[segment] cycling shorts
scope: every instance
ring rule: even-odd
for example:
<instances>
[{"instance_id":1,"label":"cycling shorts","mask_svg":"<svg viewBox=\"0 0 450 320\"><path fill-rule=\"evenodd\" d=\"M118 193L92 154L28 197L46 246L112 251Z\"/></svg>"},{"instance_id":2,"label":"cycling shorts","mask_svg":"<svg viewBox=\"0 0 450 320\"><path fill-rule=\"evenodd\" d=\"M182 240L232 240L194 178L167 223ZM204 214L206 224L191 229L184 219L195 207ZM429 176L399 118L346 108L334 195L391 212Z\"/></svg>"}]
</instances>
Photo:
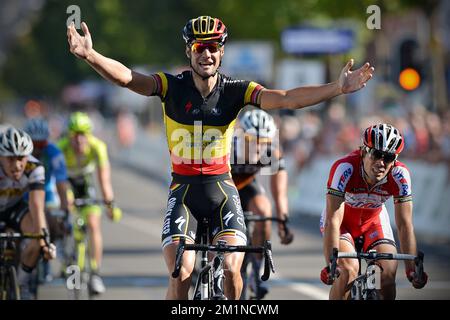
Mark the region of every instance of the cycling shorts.
<instances>
[{"instance_id":1,"label":"cycling shorts","mask_svg":"<svg viewBox=\"0 0 450 320\"><path fill-rule=\"evenodd\" d=\"M96 190L93 182L91 176L85 175L86 176L70 177L68 178L71 188L72 194L69 196L75 199L96 199ZM97 205L87 205L81 207L80 213L85 219L89 215L93 214L94 215L101 215L102 211L101 206Z\"/></svg>"},{"instance_id":2,"label":"cycling shorts","mask_svg":"<svg viewBox=\"0 0 450 320\"><path fill-rule=\"evenodd\" d=\"M172 182L169 192L167 210L164 220L162 235L162 247L178 242L181 237L183 237L194 242L196 238L197 226L197 221L201 221L206 217L209 221L209 232L208 236L212 243L218 238L227 237L240 238L243 246L247 243L245 222L238 192L234 184L231 179L201 183L180 183Z\"/></svg>"},{"instance_id":3,"label":"cycling shorts","mask_svg":"<svg viewBox=\"0 0 450 320\"><path fill-rule=\"evenodd\" d=\"M353 208L346 204L345 203L344 216L340 229L340 239L348 241L355 247L355 239L362 237L364 238L363 247L363 251L366 252L371 249L380 244L388 244L396 247L394 236L391 226L389 216L385 206L383 205L377 214L373 214L369 219L365 219L361 225L361 215L364 214L361 209ZM322 234L324 229L324 225L326 218L326 212L324 209L321 219L321 228Z\"/></svg>"}]
</instances>

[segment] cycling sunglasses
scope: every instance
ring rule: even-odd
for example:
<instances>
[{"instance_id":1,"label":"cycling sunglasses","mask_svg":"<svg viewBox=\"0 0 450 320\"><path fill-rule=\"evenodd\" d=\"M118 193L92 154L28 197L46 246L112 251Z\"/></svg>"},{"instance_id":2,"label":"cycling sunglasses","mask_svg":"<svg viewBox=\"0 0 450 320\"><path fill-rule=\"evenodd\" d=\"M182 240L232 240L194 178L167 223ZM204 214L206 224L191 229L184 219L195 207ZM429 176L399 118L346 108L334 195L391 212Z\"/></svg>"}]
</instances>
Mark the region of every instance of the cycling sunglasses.
<instances>
[{"instance_id":1,"label":"cycling sunglasses","mask_svg":"<svg viewBox=\"0 0 450 320\"><path fill-rule=\"evenodd\" d=\"M208 49L210 53L214 53L218 51L219 51L220 47L221 47L220 43L216 42L205 43L201 42L194 42L193 44L192 42L191 49L192 51L199 54L203 53L206 49Z\"/></svg>"},{"instance_id":2,"label":"cycling sunglasses","mask_svg":"<svg viewBox=\"0 0 450 320\"><path fill-rule=\"evenodd\" d=\"M377 160L384 159L382 160L386 163L390 163L396 160L397 156L395 153L391 153L385 152L380 151L373 148L366 148L366 150L372 158L372 159Z\"/></svg>"}]
</instances>

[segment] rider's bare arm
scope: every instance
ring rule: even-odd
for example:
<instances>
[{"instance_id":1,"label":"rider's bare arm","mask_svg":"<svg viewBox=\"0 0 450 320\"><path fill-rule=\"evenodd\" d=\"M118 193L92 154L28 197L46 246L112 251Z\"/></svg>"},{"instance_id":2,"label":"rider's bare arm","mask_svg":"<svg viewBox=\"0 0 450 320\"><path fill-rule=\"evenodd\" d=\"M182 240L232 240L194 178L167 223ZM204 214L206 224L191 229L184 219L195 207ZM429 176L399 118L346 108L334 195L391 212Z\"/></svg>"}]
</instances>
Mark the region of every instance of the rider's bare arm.
<instances>
[{"instance_id":1,"label":"rider's bare arm","mask_svg":"<svg viewBox=\"0 0 450 320\"><path fill-rule=\"evenodd\" d=\"M366 86L367 81L371 79L374 69L369 63L364 64L362 67L354 71L350 70L353 65L353 59L351 59L342 70L338 80L334 82L324 85L300 87L289 90L274 90L264 89L260 96L260 104L262 108L267 110L281 108L298 109L313 105L332 98L341 94L350 93L358 90Z\"/></svg>"},{"instance_id":2,"label":"rider's bare arm","mask_svg":"<svg viewBox=\"0 0 450 320\"><path fill-rule=\"evenodd\" d=\"M67 33L70 51L77 57L84 60L104 78L120 86L125 87L137 93L148 96L153 93L155 86L153 78L131 70L120 62L104 56L94 50L91 37L87 25L83 21L82 26L84 36L81 36L77 31L73 23L67 28Z\"/></svg>"},{"instance_id":3,"label":"rider's bare arm","mask_svg":"<svg viewBox=\"0 0 450 320\"><path fill-rule=\"evenodd\" d=\"M67 182L63 181L62 182L58 182L56 183L56 187L60 201L60 209L63 210L67 210L69 206L68 204L67 191L68 190L67 186Z\"/></svg>"},{"instance_id":4,"label":"rider's bare arm","mask_svg":"<svg viewBox=\"0 0 450 320\"><path fill-rule=\"evenodd\" d=\"M288 215L288 199L287 194L288 176L286 170L280 170L272 175L270 185L271 183L271 192L273 197L278 218L283 218Z\"/></svg>"},{"instance_id":5,"label":"rider's bare arm","mask_svg":"<svg viewBox=\"0 0 450 320\"><path fill-rule=\"evenodd\" d=\"M31 190L29 193L29 207L30 213L33 223L35 233L40 233L43 228L47 228L47 225L44 211L45 201L45 191L38 189L36 190Z\"/></svg>"},{"instance_id":6,"label":"rider's bare arm","mask_svg":"<svg viewBox=\"0 0 450 320\"><path fill-rule=\"evenodd\" d=\"M111 182L111 172L109 163L101 166L97 169L100 187L104 201L112 201L114 198L113 190Z\"/></svg>"},{"instance_id":7,"label":"rider's bare arm","mask_svg":"<svg viewBox=\"0 0 450 320\"><path fill-rule=\"evenodd\" d=\"M336 83L324 84L326 85L316 86L301 87L290 90L274 90L266 89L261 92L261 108L267 110L281 108L298 109L319 103L319 102L327 100L341 94L340 87Z\"/></svg>"},{"instance_id":8,"label":"rider's bare arm","mask_svg":"<svg viewBox=\"0 0 450 320\"><path fill-rule=\"evenodd\" d=\"M413 206L412 200L407 202L400 202L395 204L395 217L398 233L400 244L401 253L417 255L416 241L412 219ZM405 266L407 270L414 270L414 261L405 261Z\"/></svg>"},{"instance_id":9,"label":"rider's bare arm","mask_svg":"<svg viewBox=\"0 0 450 320\"><path fill-rule=\"evenodd\" d=\"M332 252L332 248L339 248L339 244L340 228L343 218L344 214L344 198L335 195L327 194L326 197L326 217L324 231L323 248L325 259L327 265L329 262L329 258Z\"/></svg>"}]
</instances>

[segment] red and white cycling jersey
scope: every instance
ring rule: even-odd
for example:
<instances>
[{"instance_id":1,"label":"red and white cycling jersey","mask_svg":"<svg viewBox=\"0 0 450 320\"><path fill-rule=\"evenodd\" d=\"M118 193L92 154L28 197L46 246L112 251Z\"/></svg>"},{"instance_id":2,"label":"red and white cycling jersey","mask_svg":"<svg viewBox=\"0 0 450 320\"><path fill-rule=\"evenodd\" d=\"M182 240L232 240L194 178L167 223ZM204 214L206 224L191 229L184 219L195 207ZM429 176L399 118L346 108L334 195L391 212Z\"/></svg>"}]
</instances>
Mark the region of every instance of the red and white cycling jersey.
<instances>
[{"instance_id":1,"label":"red and white cycling jersey","mask_svg":"<svg viewBox=\"0 0 450 320\"><path fill-rule=\"evenodd\" d=\"M364 179L361 151L356 150L343 158L339 159L332 166L327 184L327 193L344 198L345 202L344 217L341 226L341 236L351 241L359 236L364 235L364 250L378 243L379 240L388 239L393 243L394 239L387 212L384 204L392 195L394 198L394 203L404 202L412 200L411 186L411 180L408 168L401 161L396 161L391 171L387 174L385 178L369 189L368 185ZM321 229L323 233L325 217L325 210L321 218Z\"/></svg>"}]
</instances>

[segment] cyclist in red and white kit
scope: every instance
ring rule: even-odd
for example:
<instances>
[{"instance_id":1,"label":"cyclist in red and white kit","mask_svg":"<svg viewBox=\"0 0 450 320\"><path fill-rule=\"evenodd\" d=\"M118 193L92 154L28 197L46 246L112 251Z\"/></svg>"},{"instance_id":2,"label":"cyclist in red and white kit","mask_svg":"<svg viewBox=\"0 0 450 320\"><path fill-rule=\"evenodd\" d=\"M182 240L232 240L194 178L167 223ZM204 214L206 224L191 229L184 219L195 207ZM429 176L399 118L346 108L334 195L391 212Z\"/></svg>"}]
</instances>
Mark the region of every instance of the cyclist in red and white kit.
<instances>
[{"instance_id":1,"label":"cyclist in red and white kit","mask_svg":"<svg viewBox=\"0 0 450 320\"><path fill-rule=\"evenodd\" d=\"M410 172L405 164L396 159L404 148L404 140L398 129L388 124L377 124L366 129L363 136L363 144L359 149L336 161L332 166L327 184L326 209L321 216L321 228L324 238L324 253L327 264L333 247L339 248L339 252L355 252L355 239L363 237L363 252L374 249L379 252L396 253L397 249L387 210L384 203L393 195L394 200L395 218L400 244L400 252L408 254L417 255L416 240L412 220L412 214L413 210ZM342 299L347 297L346 287L357 277L358 269L358 261L353 259L338 259L338 265L339 277L335 280L330 292L330 299ZM396 293L395 279L398 263L394 260L380 260L381 271L381 284L380 293L383 299L395 299ZM425 272L421 280L415 276L414 261L405 261L406 276L415 288L422 288L427 282L428 277ZM321 280L327 284L332 284L329 273L329 267L325 267L321 273Z\"/></svg>"}]
</instances>

